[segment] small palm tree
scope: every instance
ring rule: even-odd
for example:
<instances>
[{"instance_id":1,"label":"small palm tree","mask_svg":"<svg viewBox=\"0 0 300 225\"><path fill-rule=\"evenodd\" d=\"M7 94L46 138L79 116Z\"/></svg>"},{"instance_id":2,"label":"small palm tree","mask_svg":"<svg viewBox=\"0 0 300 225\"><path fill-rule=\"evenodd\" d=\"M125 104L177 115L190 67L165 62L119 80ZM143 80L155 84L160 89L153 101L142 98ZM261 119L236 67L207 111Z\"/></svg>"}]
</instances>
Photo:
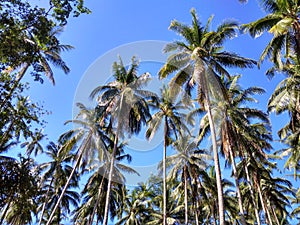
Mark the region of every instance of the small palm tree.
<instances>
[{"instance_id":1,"label":"small palm tree","mask_svg":"<svg viewBox=\"0 0 300 225\"><path fill-rule=\"evenodd\" d=\"M68 164L73 160L74 156L70 152L74 146L65 147L63 143L57 145L53 142L50 142L47 146L47 150L44 152L51 161L43 163L39 166L44 173L42 177L42 182L44 186L45 193L42 202L43 202L39 221L39 225L42 223L44 215L46 208L51 211L50 202L54 203L54 198L56 191L54 190L59 188L65 184L67 178L71 172L73 168ZM73 176L70 182L72 187L76 187L78 184L78 176Z\"/></svg>"},{"instance_id":2,"label":"small palm tree","mask_svg":"<svg viewBox=\"0 0 300 225\"><path fill-rule=\"evenodd\" d=\"M94 155L97 154L101 159L105 153L106 148L105 141L107 139L106 136L99 128L97 120L98 120L98 116L95 110L91 110L86 108L83 104L77 103L77 105L80 109L76 119L65 122L68 123L73 123L78 126L63 134L60 138L61 142L64 144L67 149L77 143L81 143L77 150L74 164L71 172L58 199L48 220L47 225L51 223L56 210L59 206L60 202L62 199L72 179L75 172L80 166L84 169L84 167L94 159Z\"/></svg>"},{"instance_id":3,"label":"small palm tree","mask_svg":"<svg viewBox=\"0 0 300 225\"><path fill-rule=\"evenodd\" d=\"M167 195L167 191L166 176L167 178L166 170L166 166L167 148L172 142L172 135L174 135L176 140L180 134L181 136L183 130L188 131L183 122L186 115L179 111L185 109L181 102L176 103L176 97L172 95L170 89L165 86L161 89L161 98L154 98L154 102L150 105L159 111L153 114L152 118L148 124L148 128L146 131L146 138L151 140L158 130L161 125L163 125L164 131L164 136L163 159L163 197L163 224L165 225L167 224L166 217Z\"/></svg>"},{"instance_id":4,"label":"small palm tree","mask_svg":"<svg viewBox=\"0 0 300 225\"><path fill-rule=\"evenodd\" d=\"M188 198L189 194L188 189L190 189L193 175L194 171L193 168L196 167L200 170L205 170L207 166L207 161L210 157L206 154L204 150L200 150L196 141L191 141L191 137L188 135L184 135L172 144L178 153L167 157L166 162L167 167L170 167L168 177L172 180L179 178L181 181L176 189L182 189L183 184L184 194L185 218L184 224L189 224L188 211Z\"/></svg>"},{"instance_id":5,"label":"small palm tree","mask_svg":"<svg viewBox=\"0 0 300 225\"><path fill-rule=\"evenodd\" d=\"M133 190L126 196L125 202L125 206L123 212L125 214L116 224L116 225L120 225L122 224L127 225L131 224L136 225L141 225L146 224L146 223L149 219L153 211L152 204L152 200L155 196L153 192L149 186L147 184L141 183Z\"/></svg>"}]
</instances>

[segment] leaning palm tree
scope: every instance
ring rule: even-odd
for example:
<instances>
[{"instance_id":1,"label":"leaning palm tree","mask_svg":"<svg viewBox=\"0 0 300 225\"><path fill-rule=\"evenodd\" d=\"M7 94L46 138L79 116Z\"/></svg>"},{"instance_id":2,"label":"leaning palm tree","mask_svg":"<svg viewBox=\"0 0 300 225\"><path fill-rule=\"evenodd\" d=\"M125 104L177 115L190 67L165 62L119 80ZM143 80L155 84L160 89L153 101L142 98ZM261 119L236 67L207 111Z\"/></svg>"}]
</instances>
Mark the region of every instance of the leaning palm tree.
<instances>
[{"instance_id":1,"label":"leaning palm tree","mask_svg":"<svg viewBox=\"0 0 300 225\"><path fill-rule=\"evenodd\" d=\"M48 43L44 44L40 44L44 41L40 41L37 36L35 36L29 33L28 32L27 37L24 37L24 41L34 49L34 53L32 57L29 57L28 61L22 62L22 65L18 65L22 68L17 72L17 76L10 90L0 104L0 110L3 111L5 106L8 101L12 96L15 90L25 75L30 66L34 66L33 67L37 72L34 73L36 80L42 81L41 73L46 75L54 86L55 82L54 73L50 65L51 64L58 68L63 70L63 72L67 74L70 70L66 64L61 57L61 53L64 51L68 51L74 48L70 45L64 45L60 44L58 38L57 40L57 35L62 32L63 27L59 27L54 29L49 33Z\"/></svg>"},{"instance_id":2,"label":"leaning palm tree","mask_svg":"<svg viewBox=\"0 0 300 225\"><path fill-rule=\"evenodd\" d=\"M58 199L48 220L47 225L51 223L56 210L60 203L63 197L76 170L81 166L84 168L86 164L90 163L94 159L94 155L98 154L101 159L105 153L106 147L105 143L106 136L99 128L97 120L98 120L98 116L95 110L91 110L87 108L81 103L76 103L80 110L76 118L65 123L72 123L78 126L65 133L61 135L60 139L66 147L71 146L77 143L81 143L80 144L76 152L76 158L74 163L73 168L66 182L59 198Z\"/></svg>"},{"instance_id":3,"label":"leaning palm tree","mask_svg":"<svg viewBox=\"0 0 300 225\"><path fill-rule=\"evenodd\" d=\"M44 173L42 177L42 182L44 185L45 192L42 205L39 222L39 225L42 223L46 206L50 211L49 200L54 196L50 193L54 191L55 187L63 186L66 181L64 178L68 177L72 170L72 168L69 164L73 159L74 155L70 154L71 149L72 150L73 146L69 146L69 148L62 143L56 145L54 142L50 142L47 146L47 150L44 152L50 159L50 161L41 164L40 167ZM76 186L78 182L78 177L73 176L71 182L73 185L70 186Z\"/></svg>"},{"instance_id":4,"label":"leaning palm tree","mask_svg":"<svg viewBox=\"0 0 300 225\"><path fill-rule=\"evenodd\" d=\"M138 62L134 56L130 66L127 70L120 57L120 63L115 62L113 65L113 76L115 80L104 85L98 87L93 90L90 96L93 98L98 97L98 108L103 109L101 118L102 124L108 121L108 127L113 128L114 138L114 145L111 155L111 161L108 176L108 184L106 196L105 209L103 224L107 225L108 221L109 204L110 200L111 186L113 180L115 159L116 156L119 139L124 138L125 134L131 135L139 133L143 124L145 124L151 117L146 100L148 96L153 94L142 89L150 79L149 73L142 74L141 76L138 76Z\"/></svg>"},{"instance_id":5,"label":"leaning palm tree","mask_svg":"<svg viewBox=\"0 0 300 225\"><path fill-rule=\"evenodd\" d=\"M172 95L170 89L165 86L161 89L161 98L154 98L154 101L151 103L149 102L151 106L158 110L152 117L148 124L148 128L146 131L146 138L150 140L152 139L159 129L162 124L164 130L163 159L163 220L163 224L166 225L167 223L166 213L167 201L167 191L166 176L167 178L166 170L166 166L167 148L172 142L172 135L174 135L176 139L183 134L183 130L188 131L188 128L184 124L185 114L180 111L186 108L181 102L176 103L176 96Z\"/></svg>"},{"instance_id":6,"label":"leaning palm tree","mask_svg":"<svg viewBox=\"0 0 300 225\"><path fill-rule=\"evenodd\" d=\"M194 84L198 84L198 100L200 104L204 103L205 110L207 111L210 125L217 181L219 205L220 224L225 225L224 204L223 199L220 168L217 143L215 131L215 126L211 111L212 107L211 103L212 93L220 92L221 86L218 81L218 75L222 75L229 76L229 72L224 67L235 67L244 68L251 67L255 64L254 60L242 57L234 53L222 51L223 44L228 39L236 36L238 24L233 21L227 21L222 24L214 31L209 30L212 17L208 20L208 23L203 27L197 17L195 10L193 8L191 12L193 18L191 27L174 20L171 24L169 28L183 37L183 41L176 41L167 45L164 50L173 53L168 59L166 63L159 72L160 77L163 78L176 71L177 72L170 82L171 89L177 91L176 85L185 86L187 90L190 90L190 86ZM211 90L209 87L215 87Z\"/></svg>"},{"instance_id":7,"label":"leaning palm tree","mask_svg":"<svg viewBox=\"0 0 300 225\"><path fill-rule=\"evenodd\" d=\"M108 188L108 179L107 179L110 166L111 159L111 155L107 154L110 158L105 160L98 166L99 162L91 166L95 171L90 177L82 192L84 196L84 203L75 213L74 223L86 224L90 225L93 224L95 215L96 215L97 221L103 221L104 217L104 213L107 188ZM121 162L123 160L131 161L131 156L127 154L124 154L124 145L120 144L117 149L117 152L115 158L114 171L113 173L114 175L112 183L111 188L112 193L110 199L110 212L112 218L119 214L123 207L123 200L125 197L125 182L126 180L123 174L125 172L138 174L136 171ZM111 140L110 146L108 149L108 151L112 152L114 141L115 140Z\"/></svg>"},{"instance_id":8,"label":"leaning palm tree","mask_svg":"<svg viewBox=\"0 0 300 225\"><path fill-rule=\"evenodd\" d=\"M192 141L190 140L192 139L190 135L185 135L173 143L173 145L177 152L178 153L167 157L166 162L167 167L170 167L168 178L172 180L180 178L182 182L181 181L176 189L182 189L182 184L184 191L184 195L185 217L184 224L189 224L188 211L188 189L190 189L193 173L193 167L197 167L199 169L204 171L207 166L207 160L209 157L204 150L199 149L196 140Z\"/></svg>"}]
</instances>

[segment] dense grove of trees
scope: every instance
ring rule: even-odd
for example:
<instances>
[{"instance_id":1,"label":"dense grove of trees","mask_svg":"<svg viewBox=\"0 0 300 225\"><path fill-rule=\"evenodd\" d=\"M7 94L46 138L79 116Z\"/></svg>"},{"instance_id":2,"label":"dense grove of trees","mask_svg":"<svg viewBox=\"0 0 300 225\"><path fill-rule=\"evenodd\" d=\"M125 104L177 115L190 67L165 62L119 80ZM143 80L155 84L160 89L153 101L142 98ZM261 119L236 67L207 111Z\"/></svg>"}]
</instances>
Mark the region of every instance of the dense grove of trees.
<instances>
[{"instance_id":1,"label":"dense grove of trees","mask_svg":"<svg viewBox=\"0 0 300 225\"><path fill-rule=\"evenodd\" d=\"M170 78L169 86L162 86L160 95L149 91L146 86L151 80L151 74L139 71L139 62L134 55L129 66L124 64L121 57L112 65L113 80L90 91L90 97L96 99L97 105L92 109L78 102L78 115L66 123L75 124L72 129L60 135L57 141L50 141L46 147L41 143L45 135L41 128L46 125L42 118L48 112L40 105L32 102L24 90L30 91L30 85L23 82L25 76L33 76L35 81L44 82L44 75L55 85L55 76L52 67L56 67L67 73L71 70L61 56L61 52L71 50L72 46L61 43L57 36L68 21L69 16L78 16L83 13L90 13L82 0L50 0L48 9L40 8L22 0L5 0L0 2L0 62L1 66L0 105L0 224L24 225L29 224L61 224L65 222L81 225L108 224L110 220L119 225L126 225L233 224L282 225L300 223L300 188L297 184L300 169L300 3L296 0L260 0L265 16L247 24L239 24L231 20L225 21L216 28L211 27L212 17L205 21L200 21L195 10L191 9L191 24L186 24L176 20L171 21L169 29L180 35L180 39L165 45L164 52L169 54L168 59L158 72L160 79ZM139 173L129 166L133 156L126 153L126 140L144 130L146 139L151 140L159 129L163 129L161 161L158 168L161 173L151 176L148 180L129 190L126 186L125 173ZM242 75L233 75L229 71L260 66L264 59L270 60L273 66L266 71L267 76L272 77L277 73L285 74L284 78L269 97L267 112L252 107L256 96L264 93L264 87L241 85L239 81ZM224 48L224 43L243 33L247 33L254 37L264 32L270 32L272 37L257 61L243 56ZM284 149L272 149L273 140L269 112L288 115L288 122L277 131ZM293 177L278 176L277 160L284 160L286 169L293 171ZM14 149L23 147L25 151L16 158L8 156ZM45 154L49 160L41 163L35 161L34 156ZM78 189L82 177L87 178L82 191ZM225 162L228 173L224 174L220 161ZM203 149L202 142L211 143L211 148ZM173 149L176 154L168 155L167 149Z\"/></svg>"}]
</instances>

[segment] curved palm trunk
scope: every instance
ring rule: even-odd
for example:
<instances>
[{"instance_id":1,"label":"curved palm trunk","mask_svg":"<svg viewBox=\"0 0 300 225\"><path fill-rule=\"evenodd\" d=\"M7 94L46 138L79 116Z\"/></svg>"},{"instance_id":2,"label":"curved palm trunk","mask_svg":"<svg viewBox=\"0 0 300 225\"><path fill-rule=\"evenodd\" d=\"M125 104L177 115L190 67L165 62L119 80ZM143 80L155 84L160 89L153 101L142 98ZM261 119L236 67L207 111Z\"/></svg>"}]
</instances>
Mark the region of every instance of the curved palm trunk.
<instances>
[{"instance_id":1,"label":"curved palm trunk","mask_svg":"<svg viewBox=\"0 0 300 225\"><path fill-rule=\"evenodd\" d=\"M205 97L204 102L206 111L208 116L211 134L213 151L214 157L214 161L216 177L217 188L218 196L218 205L219 217L220 225L225 225L225 217L224 198L223 193L222 180L220 166L218 150L217 143L215 128L215 123L214 125L213 117L211 111L211 106L206 77L202 74L200 77Z\"/></svg>"},{"instance_id":2,"label":"curved palm trunk","mask_svg":"<svg viewBox=\"0 0 300 225\"><path fill-rule=\"evenodd\" d=\"M96 211L98 205L100 200L101 193L102 187L104 180L106 172L106 169L105 172L101 180L101 182L99 186L99 189L95 205L94 206L92 214L90 218L89 224L87 225L92 225L93 221Z\"/></svg>"},{"instance_id":3,"label":"curved palm trunk","mask_svg":"<svg viewBox=\"0 0 300 225\"><path fill-rule=\"evenodd\" d=\"M188 200L187 185L187 168L185 164L184 169L184 193L185 209L185 224L187 225L188 223Z\"/></svg>"},{"instance_id":4,"label":"curved palm trunk","mask_svg":"<svg viewBox=\"0 0 300 225\"><path fill-rule=\"evenodd\" d=\"M66 183L58 200L46 224L46 225L50 225L52 221L55 214L55 212L59 206L60 203L66 191L73 176L78 166L80 161L81 161L84 151L85 150L88 143L92 135L92 131L90 131L87 137L84 142L80 147L80 148L77 159L74 164L73 169Z\"/></svg>"},{"instance_id":5,"label":"curved palm trunk","mask_svg":"<svg viewBox=\"0 0 300 225\"><path fill-rule=\"evenodd\" d=\"M0 109L2 112L5 105L12 96L15 90L19 84L21 80L24 76L26 72L29 67L29 64L27 63L25 63L15 80L13 85L10 91L7 95L3 101L3 103L2 101L0 105Z\"/></svg>"},{"instance_id":6,"label":"curved palm trunk","mask_svg":"<svg viewBox=\"0 0 300 225\"><path fill-rule=\"evenodd\" d=\"M106 196L105 209L104 214L103 225L107 225L108 223L108 219L109 205L110 197L112 182L113 168L114 170L115 157L117 149L118 142L119 126L119 125L120 120L118 123L116 135L115 137L113 150L112 154L111 158L112 157L110 166L108 180L108 184Z\"/></svg>"},{"instance_id":7,"label":"curved palm trunk","mask_svg":"<svg viewBox=\"0 0 300 225\"><path fill-rule=\"evenodd\" d=\"M43 204L42 210L40 218L38 225L41 225L45 209L47 202L49 199L49 194L51 187L52 184L54 180L54 178L53 176L50 182L49 187L46 193L46 198L44 203Z\"/></svg>"},{"instance_id":8,"label":"curved palm trunk","mask_svg":"<svg viewBox=\"0 0 300 225\"><path fill-rule=\"evenodd\" d=\"M236 188L237 192L238 201L240 214L241 222L242 225L246 225L245 216L244 218L245 213L244 212L242 198L239 183L237 176L237 172L235 158L234 160L233 154L231 149L230 148L229 152L231 159L232 164L233 172L235 183Z\"/></svg>"},{"instance_id":9,"label":"curved palm trunk","mask_svg":"<svg viewBox=\"0 0 300 225\"><path fill-rule=\"evenodd\" d=\"M163 158L163 225L167 225L166 211L167 201L167 192L166 175L166 160L167 142L167 138L168 128L167 119L165 116L164 133L164 141Z\"/></svg>"},{"instance_id":10,"label":"curved palm trunk","mask_svg":"<svg viewBox=\"0 0 300 225\"><path fill-rule=\"evenodd\" d=\"M254 207L255 214L257 222L258 225L261 225L261 221L260 219L259 212L255 199L253 187L252 183L250 179L248 168L248 167L244 165L244 167L246 175L247 183L249 187L250 191L251 199L252 199L252 203Z\"/></svg>"}]
</instances>

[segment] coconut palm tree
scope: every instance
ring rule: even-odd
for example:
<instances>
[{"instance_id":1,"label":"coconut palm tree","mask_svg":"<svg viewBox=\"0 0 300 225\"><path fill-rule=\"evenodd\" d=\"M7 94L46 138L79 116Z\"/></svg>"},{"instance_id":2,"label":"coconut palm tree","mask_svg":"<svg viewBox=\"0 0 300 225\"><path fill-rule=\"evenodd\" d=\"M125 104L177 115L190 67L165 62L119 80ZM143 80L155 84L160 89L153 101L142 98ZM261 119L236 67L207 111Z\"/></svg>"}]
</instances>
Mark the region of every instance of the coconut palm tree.
<instances>
[{"instance_id":1,"label":"coconut palm tree","mask_svg":"<svg viewBox=\"0 0 300 225\"><path fill-rule=\"evenodd\" d=\"M298 1L291 1L269 0L261 0L261 5L263 9L267 14L267 15L253 22L246 24L242 25L242 29L247 32L253 37L257 37L266 31L273 34L273 37L261 54L260 61L263 61L267 56L274 63L275 67L281 69L284 63L288 63L290 55L296 55L294 56L299 57L297 53L300 51L300 27L299 16L300 10Z\"/></svg>"},{"instance_id":2,"label":"coconut palm tree","mask_svg":"<svg viewBox=\"0 0 300 225\"><path fill-rule=\"evenodd\" d=\"M184 224L189 224L188 211L188 198L189 194L188 189L190 189L192 180L193 172L193 167L196 167L201 170L205 170L207 166L207 160L209 157L205 151L198 148L198 145L196 141L191 141L192 137L188 135L184 135L174 142L173 145L177 152L177 154L171 155L166 158L166 164L169 169L169 173L168 178L173 180L178 178L182 181L176 189L184 189L184 195L185 217ZM180 196L175 193L178 193L174 191L175 198Z\"/></svg>"},{"instance_id":3,"label":"coconut palm tree","mask_svg":"<svg viewBox=\"0 0 300 225\"><path fill-rule=\"evenodd\" d=\"M75 212L74 222L82 224L93 224L95 214L97 217L97 221L103 221L104 217L104 214L106 195L108 184L108 175L111 162L111 159L105 159L99 166L99 162L94 165L91 170L95 170L88 180L82 193L85 196L83 205ZM113 179L111 187L112 194L110 200L110 206L109 210L112 218L121 213L126 192L125 183L125 178L123 172L139 174L137 172L126 165L120 162L125 159L129 162L131 161L131 156L127 154L124 154L124 145L120 144L117 149L116 157L114 166ZM112 152L114 141L115 140L111 140L110 146L108 150Z\"/></svg>"},{"instance_id":4,"label":"coconut palm tree","mask_svg":"<svg viewBox=\"0 0 300 225\"><path fill-rule=\"evenodd\" d=\"M290 116L290 120L288 124L281 129L280 129L278 133L281 140L289 146L282 151L283 155L290 155L286 162L285 167L294 168L295 176L296 178L296 169L299 156L299 147L299 122L299 97L299 61L300 41L299 2L297 1L264 0L261 5L266 12L268 14L264 17L248 24L243 25L242 28L250 33L250 35L254 37L261 34L265 31L272 33L273 37L264 50L260 58L262 62L265 58L269 58L274 66L267 71L267 75L271 77L275 76L275 72L279 72L284 74L287 77L281 81L270 98L268 106L269 111L275 111L276 114L281 114L284 112L288 112Z\"/></svg>"},{"instance_id":5,"label":"coconut palm tree","mask_svg":"<svg viewBox=\"0 0 300 225\"><path fill-rule=\"evenodd\" d=\"M138 225L146 224L147 221L149 221L152 211L153 213L152 201L155 196L150 186L144 183L141 183L130 192L126 197L125 202L125 206L123 211L124 215L116 224L116 225L120 225L122 224L127 225L131 224Z\"/></svg>"},{"instance_id":6,"label":"coconut palm tree","mask_svg":"<svg viewBox=\"0 0 300 225\"><path fill-rule=\"evenodd\" d=\"M197 17L195 10L193 8L191 12L193 18L191 27L174 20L171 24L169 28L183 37L183 41L176 41L167 45L164 50L173 53L168 59L166 64L162 68L159 73L162 78L177 71L170 84L172 90L179 90L174 86L184 86L189 90L189 86L193 84L198 84L198 102L202 105L204 99L204 106L208 114L210 125L217 179L219 206L220 224L225 225L223 194L221 180L221 176L218 152L218 148L216 139L214 123L211 112L212 111L211 98L213 97L212 93L215 93L222 88L218 81L218 75L224 75L229 76L229 72L224 67L235 67L244 68L251 67L255 64L254 60L248 59L227 51L222 51L222 46L227 39L236 36L237 32L237 23L233 21L227 21L222 24L214 31L209 30L212 17L208 20L208 23L203 27ZM211 90L209 87L215 87Z\"/></svg>"},{"instance_id":7,"label":"coconut palm tree","mask_svg":"<svg viewBox=\"0 0 300 225\"><path fill-rule=\"evenodd\" d=\"M166 170L166 166L167 148L172 142L172 138L178 139L182 135L184 130L188 132L188 128L183 123L185 116L185 114L181 111L186 108L181 102L176 103L176 96L172 95L170 89L165 86L163 86L161 90L161 97L153 99L153 103L149 102L150 106L154 107L158 111L153 114L151 119L148 124L148 127L146 131L146 138L151 140L157 132L162 125L164 130L163 159L163 203L163 224L166 225L167 221L166 222L167 191L166 176L167 178Z\"/></svg>"},{"instance_id":8,"label":"coconut palm tree","mask_svg":"<svg viewBox=\"0 0 300 225\"><path fill-rule=\"evenodd\" d=\"M131 64L127 70L120 57L119 62L120 63L114 62L113 67L113 76L115 80L105 85L95 88L90 95L93 98L98 97L98 108L104 107L105 109L102 114L102 124L108 119L109 125L107 126L114 128L114 143L108 177L108 185L106 197L105 210L103 224L107 225L108 221L108 215L112 180L114 175L113 172L119 139L124 137L126 133L129 135L139 133L143 124L145 124L151 117L147 103L145 98L149 96L152 93L142 90L142 89L150 79L150 74L146 73L138 76L138 61L133 56Z\"/></svg>"},{"instance_id":9,"label":"coconut palm tree","mask_svg":"<svg viewBox=\"0 0 300 225\"><path fill-rule=\"evenodd\" d=\"M4 182L4 187L5 195L4 202L0 205L3 205L3 210L0 217L0 224L3 224L3 220L8 224L16 225L19 224L27 224L32 223L33 219L32 216L37 214L37 201L39 197L40 192L39 179L39 171L33 159L23 157L19 154L20 160L15 159L10 157L3 157L2 155L0 160L1 166L1 178ZM2 174L3 171L6 174Z\"/></svg>"},{"instance_id":10,"label":"coconut palm tree","mask_svg":"<svg viewBox=\"0 0 300 225\"><path fill-rule=\"evenodd\" d=\"M63 27L59 27L50 31L47 38L47 42L39 40L39 37L35 36L28 32L24 40L33 50L33 54L30 58L29 56L27 61L22 62L22 65L17 65L22 68L17 72L17 76L10 90L7 94L5 98L0 102L0 108L2 112L5 108L5 105L12 96L15 90L25 75L30 66L33 66L35 79L42 82L41 74L45 74L49 79L54 86L55 82L54 73L50 65L50 63L56 67L63 70L63 72L67 74L70 70L66 64L62 59L60 54L64 51L68 51L74 48L70 45L62 45L57 38L57 35L62 32Z\"/></svg>"},{"instance_id":11,"label":"coconut palm tree","mask_svg":"<svg viewBox=\"0 0 300 225\"><path fill-rule=\"evenodd\" d=\"M74 146L65 146L64 143L55 144L54 142L50 142L47 146L47 150L44 152L50 161L41 164L40 167L44 173L42 177L42 182L44 186L44 190L45 192L44 197L42 201L43 202L39 221L39 225L42 223L46 206L50 212L51 208L49 202L53 202L53 193L55 193L55 189L57 189L65 184L66 179L71 172L73 168L68 164L73 161L74 155L70 153L70 152ZM70 182L72 187L76 187L78 184L78 176L73 176ZM77 200L75 199L74 203Z\"/></svg>"},{"instance_id":12,"label":"coconut palm tree","mask_svg":"<svg viewBox=\"0 0 300 225\"><path fill-rule=\"evenodd\" d=\"M76 103L80 110L76 118L65 123L72 123L79 127L72 129L61 135L60 140L64 145L68 146L80 143L80 144L75 154L76 155L74 163L73 168L66 182L59 198L58 199L48 220L47 225L49 225L51 222L56 210L60 203L76 170L81 166L83 168L94 159L96 153L102 160L106 149L105 140L106 142L107 137L101 129L99 129L98 116L95 110L91 110L87 108L81 103Z\"/></svg>"},{"instance_id":13,"label":"coconut palm tree","mask_svg":"<svg viewBox=\"0 0 300 225\"><path fill-rule=\"evenodd\" d=\"M280 138L288 147L278 151L284 156L288 155L289 156L286 160L285 167L290 169L294 169L294 179L296 179L297 171L299 167L298 163L300 159L299 150L300 143L299 139L300 135L300 90L300 78L299 61L294 57L293 57L290 64L284 65L282 71L286 74L286 78L281 81L277 86L270 98L268 104L268 112L274 112L277 114L281 114L285 112L289 114L290 119L286 125L277 132Z\"/></svg>"}]
</instances>

